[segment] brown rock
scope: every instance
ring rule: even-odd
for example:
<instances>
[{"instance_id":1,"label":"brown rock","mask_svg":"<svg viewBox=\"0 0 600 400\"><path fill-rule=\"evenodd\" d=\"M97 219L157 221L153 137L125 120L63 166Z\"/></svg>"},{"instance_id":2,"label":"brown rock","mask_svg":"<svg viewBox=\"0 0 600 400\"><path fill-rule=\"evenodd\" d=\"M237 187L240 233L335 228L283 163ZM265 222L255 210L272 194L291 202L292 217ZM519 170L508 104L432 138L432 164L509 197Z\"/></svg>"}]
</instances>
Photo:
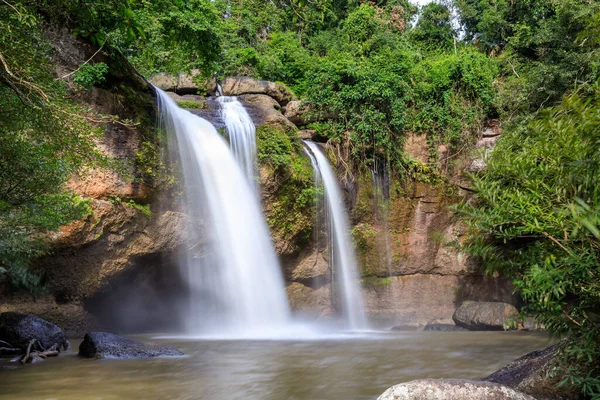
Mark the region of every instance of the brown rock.
<instances>
[{"instance_id":1,"label":"brown rock","mask_svg":"<svg viewBox=\"0 0 600 400\"><path fill-rule=\"evenodd\" d=\"M221 83L222 94L226 96L237 96L245 94L264 94L269 96L276 100L282 107L290 102L293 96L292 92L288 88L283 85L267 81L261 81L246 77L231 77L224 79Z\"/></svg>"},{"instance_id":2,"label":"brown rock","mask_svg":"<svg viewBox=\"0 0 600 400\"><path fill-rule=\"evenodd\" d=\"M518 311L513 305L499 302L483 302L465 301L456 311L452 317L457 325L470 330L505 330L510 329L510 324L511 320L516 320L519 315Z\"/></svg>"},{"instance_id":3,"label":"brown rock","mask_svg":"<svg viewBox=\"0 0 600 400\"><path fill-rule=\"evenodd\" d=\"M181 72L176 76L164 73L159 73L152 76L147 80L155 86L167 92L174 92L180 95L191 94L203 94L214 95L217 89L217 82L214 76L207 79L203 79L199 70L194 69L189 72Z\"/></svg>"},{"instance_id":4,"label":"brown rock","mask_svg":"<svg viewBox=\"0 0 600 400\"><path fill-rule=\"evenodd\" d=\"M255 124L258 127L265 125L271 126L286 131L297 129L294 124L289 121L280 111L279 103L274 99L267 95L255 94L244 94L237 97L244 106Z\"/></svg>"},{"instance_id":5,"label":"brown rock","mask_svg":"<svg viewBox=\"0 0 600 400\"><path fill-rule=\"evenodd\" d=\"M334 118L335 114L322 110L315 110L315 108L299 101L293 100L286 105L284 112L285 117L298 126L304 126L314 122L323 121Z\"/></svg>"},{"instance_id":6,"label":"brown rock","mask_svg":"<svg viewBox=\"0 0 600 400\"><path fill-rule=\"evenodd\" d=\"M319 282L328 281L330 280L330 271L328 263L324 258L322 252L313 252L304 257L300 261L291 272L291 277L293 281L301 282L306 284L310 284L314 280Z\"/></svg>"},{"instance_id":7,"label":"brown rock","mask_svg":"<svg viewBox=\"0 0 600 400\"><path fill-rule=\"evenodd\" d=\"M187 245L202 250L199 238L188 237L186 227L191 218L182 213L170 211L148 215L136 208L121 203L113 204L107 201L92 200L93 215L83 221L77 221L62 228L52 239L55 250L53 254L38 261L38 269L43 271L54 291L62 300L79 301L93 295L124 271L133 266L140 257L155 254L174 255L179 246Z\"/></svg>"},{"instance_id":8,"label":"brown rock","mask_svg":"<svg viewBox=\"0 0 600 400\"><path fill-rule=\"evenodd\" d=\"M178 78L172 75L164 73L159 73L150 77L148 80L151 84L157 87L162 90L167 92L176 90L178 85Z\"/></svg>"},{"instance_id":9,"label":"brown rock","mask_svg":"<svg viewBox=\"0 0 600 400\"><path fill-rule=\"evenodd\" d=\"M314 140L317 134L317 131L315 130L299 130L298 132L298 136L303 140Z\"/></svg>"},{"instance_id":10,"label":"brown rock","mask_svg":"<svg viewBox=\"0 0 600 400\"><path fill-rule=\"evenodd\" d=\"M427 164L429 156L429 144L428 146L426 135L410 134L407 138L404 146L404 150L415 160L421 161L422 163Z\"/></svg>"}]
</instances>

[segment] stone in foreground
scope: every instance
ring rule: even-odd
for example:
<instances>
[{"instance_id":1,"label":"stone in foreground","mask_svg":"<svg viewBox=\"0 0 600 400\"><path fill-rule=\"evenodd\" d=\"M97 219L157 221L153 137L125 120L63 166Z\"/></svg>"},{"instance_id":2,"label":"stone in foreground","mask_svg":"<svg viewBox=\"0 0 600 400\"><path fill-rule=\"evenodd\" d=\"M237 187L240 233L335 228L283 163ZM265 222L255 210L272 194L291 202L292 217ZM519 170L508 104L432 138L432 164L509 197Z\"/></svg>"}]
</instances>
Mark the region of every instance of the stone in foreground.
<instances>
[{"instance_id":1,"label":"stone in foreground","mask_svg":"<svg viewBox=\"0 0 600 400\"><path fill-rule=\"evenodd\" d=\"M103 332L92 332L85 335L83 342L79 345L79 355L86 358L109 359L138 359L169 356L183 356L182 352L170 346L162 346L138 341L122 337L114 334Z\"/></svg>"},{"instance_id":2,"label":"stone in foreground","mask_svg":"<svg viewBox=\"0 0 600 400\"><path fill-rule=\"evenodd\" d=\"M486 382L456 379L421 379L393 386L384 392L377 400L535 400L533 397L502 385Z\"/></svg>"},{"instance_id":3,"label":"stone in foreground","mask_svg":"<svg viewBox=\"0 0 600 400\"><path fill-rule=\"evenodd\" d=\"M55 345L57 349L63 348L68 349L70 345L62 329L59 327L43 319L30 315L13 312L5 312L0 314L0 340L9 344L14 348L18 348L25 352L31 340L35 339L43 349L48 349Z\"/></svg>"},{"instance_id":4,"label":"stone in foreground","mask_svg":"<svg viewBox=\"0 0 600 400\"><path fill-rule=\"evenodd\" d=\"M481 331L497 331L506 330L511 327L511 322L516 321L519 315L517 309L510 304L497 302L479 302L465 301L455 312L452 318L456 325L470 330Z\"/></svg>"}]
</instances>

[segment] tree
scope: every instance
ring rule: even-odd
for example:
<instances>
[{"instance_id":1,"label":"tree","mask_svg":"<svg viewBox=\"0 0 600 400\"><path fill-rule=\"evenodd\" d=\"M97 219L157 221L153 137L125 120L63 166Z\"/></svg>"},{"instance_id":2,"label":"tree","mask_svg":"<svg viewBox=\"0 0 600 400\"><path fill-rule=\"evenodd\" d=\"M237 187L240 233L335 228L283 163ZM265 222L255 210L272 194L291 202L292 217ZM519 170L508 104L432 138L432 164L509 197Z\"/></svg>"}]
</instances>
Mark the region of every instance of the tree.
<instances>
[{"instance_id":1,"label":"tree","mask_svg":"<svg viewBox=\"0 0 600 400\"><path fill-rule=\"evenodd\" d=\"M453 47L456 34L452 26L451 15L451 11L446 5L439 3L429 3L423 7L414 30L411 33L412 38L427 48L432 49L447 50Z\"/></svg>"}]
</instances>

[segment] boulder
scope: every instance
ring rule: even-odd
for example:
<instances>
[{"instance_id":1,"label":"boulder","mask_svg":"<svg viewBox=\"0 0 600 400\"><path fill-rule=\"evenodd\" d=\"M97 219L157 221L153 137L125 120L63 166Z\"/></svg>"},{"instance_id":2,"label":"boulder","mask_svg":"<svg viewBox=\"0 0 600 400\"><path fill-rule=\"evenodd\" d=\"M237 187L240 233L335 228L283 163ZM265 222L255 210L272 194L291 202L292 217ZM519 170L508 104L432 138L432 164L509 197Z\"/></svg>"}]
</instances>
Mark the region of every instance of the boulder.
<instances>
[{"instance_id":1,"label":"boulder","mask_svg":"<svg viewBox=\"0 0 600 400\"><path fill-rule=\"evenodd\" d=\"M482 380L484 381L496 383L510 387L532 396L539 400L558 400L579 399L579 391L575 387L568 385L564 385L558 388L558 384L563 378L561 374L551 374L558 363L559 351L562 341L545 349L529 353L509 364L500 370L495 372Z\"/></svg>"},{"instance_id":2,"label":"boulder","mask_svg":"<svg viewBox=\"0 0 600 400\"><path fill-rule=\"evenodd\" d=\"M152 76L147 80L155 86L167 92L174 92L180 95L191 94L203 94L214 95L217 90L217 82L214 76L208 79L203 79L199 70L194 69L189 72L181 72L176 76L164 73L159 73Z\"/></svg>"},{"instance_id":3,"label":"boulder","mask_svg":"<svg viewBox=\"0 0 600 400\"><path fill-rule=\"evenodd\" d=\"M289 102L286 106L284 112L285 117L289 119L293 123L298 126L303 126L315 122L322 121L334 118L335 114L328 112L315 112L313 107L295 100Z\"/></svg>"},{"instance_id":4,"label":"boulder","mask_svg":"<svg viewBox=\"0 0 600 400\"><path fill-rule=\"evenodd\" d=\"M36 339L43 349L48 349L55 345L59 350L62 346L66 351L70 346L69 342L61 328L43 319L30 315L13 312L5 312L0 314L0 340L9 344L14 348L19 348L25 351L32 339Z\"/></svg>"},{"instance_id":5,"label":"boulder","mask_svg":"<svg viewBox=\"0 0 600 400\"><path fill-rule=\"evenodd\" d=\"M512 321L519 317L519 313L513 305L505 303L495 302L481 302L465 301L455 312L452 318L456 325L470 330L480 330L489 331L510 329Z\"/></svg>"},{"instance_id":6,"label":"boulder","mask_svg":"<svg viewBox=\"0 0 600 400\"><path fill-rule=\"evenodd\" d=\"M277 101L268 95L262 94L245 94L238 97L239 101L243 104L257 128L258 128L264 125L272 127L279 130L290 131L296 129L295 125L290 122L280 111L281 107Z\"/></svg>"},{"instance_id":7,"label":"boulder","mask_svg":"<svg viewBox=\"0 0 600 400\"><path fill-rule=\"evenodd\" d=\"M104 332L92 332L85 335L84 339L79 347L79 355L86 358L109 359L139 359L166 356L183 356L182 352L170 346L163 346L149 343L145 343L113 334Z\"/></svg>"},{"instance_id":8,"label":"boulder","mask_svg":"<svg viewBox=\"0 0 600 400\"><path fill-rule=\"evenodd\" d=\"M267 109L270 111L273 110L277 112L280 115L281 106L275 99L267 95L257 94L246 94L238 96L238 99L246 106L250 105L251 106Z\"/></svg>"},{"instance_id":9,"label":"boulder","mask_svg":"<svg viewBox=\"0 0 600 400\"><path fill-rule=\"evenodd\" d=\"M217 81L214 75L207 79L203 78L199 70L193 69L190 73L184 72L180 72L177 78L177 85L176 92L179 94L201 94L214 95L217 90Z\"/></svg>"},{"instance_id":10,"label":"boulder","mask_svg":"<svg viewBox=\"0 0 600 400\"><path fill-rule=\"evenodd\" d=\"M276 100L281 106L284 106L292 100L293 96L292 92L282 84L278 84L273 82L256 80L248 77L230 77L225 79L221 83L221 91L224 96L236 96L246 94L264 94L269 96Z\"/></svg>"},{"instance_id":11,"label":"boulder","mask_svg":"<svg viewBox=\"0 0 600 400\"><path fill-rule=\"evenodd\" d=\"M466 331L468 330L464 328L459 326L448 324L431 323L426 325L423 330L426 331Z\"/></svg>"},{"instance_id":12,"label":"boulder","mask_svg":"<svg viewBox=\"0 0 600 400\"><path fill-rule=\"evenodd\" d=\"M284 114L286 118L287 118L293 123L299 126L305 125L309 122L304 118L305 114L308 110L306 107L303 107L300 101L291 101L286 105Z\"/></svg>"},{"instance_id":13,"label":"boulder","mask_svg":"<svg viewBox=\"0 0 600 400\"><path fill-rule=\"evenodd\" d=\"M299 130L298 133L299 138L303 140L314 140L317 135L317 131L315 130Z\"/></svg>"},{"instance_id":14,"label":"boulder","mask_svg":"<svg viewBox=\"0 0 600 400\"><path fill-rule=\"evenodd\" d=\"M159 73L149 77L148 81L153 85L164 91L172 91L174 92L177 88L178 82L178 78L172 75L164 73Z\"/></svg>"},{"instance_id":15,"label":"boulder","mask_svg":"<svg viewBox=\"0 0 600 400\"><path fill-rule=\"evenodd\" d=\"M490 382L486 382L456 379L421 379L393 386L380 395L377 400L536 400L528 395L517 391L511 388Z\"/></svg>"}]
</instances>

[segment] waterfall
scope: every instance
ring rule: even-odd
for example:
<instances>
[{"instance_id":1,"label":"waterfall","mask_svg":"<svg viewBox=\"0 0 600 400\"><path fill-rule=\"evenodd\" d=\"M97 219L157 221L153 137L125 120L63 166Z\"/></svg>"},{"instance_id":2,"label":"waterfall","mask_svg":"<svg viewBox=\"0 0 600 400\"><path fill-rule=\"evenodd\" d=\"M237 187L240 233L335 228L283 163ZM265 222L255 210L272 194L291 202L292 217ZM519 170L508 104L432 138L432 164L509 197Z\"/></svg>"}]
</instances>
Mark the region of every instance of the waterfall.
<instances>
[{"instance_id":1,"label":"waterfall","mask_svg":"<svg viewBox=\"0 0 600 400\"><path fill-rule=\"evenodd\" d=\"M201 246L193 246L185 251L181 261L182 273L189 283L190 302L184 314L189 333L206 332L243 337L273 334L277 328L287 324L289 319L289 308L281 271L257 197L242 170L235 160L226 142L209 122L179 107L166 93L156 89L162 126L167 130L170 152L181 168L185 193L186 212L196 221L188 228L190 237L199 236L204 241Z\"/></svg>"},{"instance_id":2,"label":"waterfall","mask_svg":"<svg viewBox=\"0 0 600 400\"><path fill-rule=\"evenodd\" d=\"M257 163L256 140L256 131L255 126L250 116L246 110L236 97L222 96L217 99L221 106L221 112L222 118L226 126L229 138L230 146L235 158L242 169L253 188L257 189Z\"/></svg>"},{"instance_id":3,"label":"waterfall","mask_svg":"<svg viewBox=\"0 0 600 400\"><path fill-rule=\"evenodd\" d=\"M331 253L330 264L335 272L340 288L344 314L348 321L349 328L353 330L359 330L368 328L365 313L364 302L358 279L358 268L353 246L351 241L347 214L345 209L341 192L335 175L326 157L315 143L308 141L304 141L306 147L305 150L311 161L315 174L315 182L323 182L330 235Z\"/></svg>"}]
</instances>

